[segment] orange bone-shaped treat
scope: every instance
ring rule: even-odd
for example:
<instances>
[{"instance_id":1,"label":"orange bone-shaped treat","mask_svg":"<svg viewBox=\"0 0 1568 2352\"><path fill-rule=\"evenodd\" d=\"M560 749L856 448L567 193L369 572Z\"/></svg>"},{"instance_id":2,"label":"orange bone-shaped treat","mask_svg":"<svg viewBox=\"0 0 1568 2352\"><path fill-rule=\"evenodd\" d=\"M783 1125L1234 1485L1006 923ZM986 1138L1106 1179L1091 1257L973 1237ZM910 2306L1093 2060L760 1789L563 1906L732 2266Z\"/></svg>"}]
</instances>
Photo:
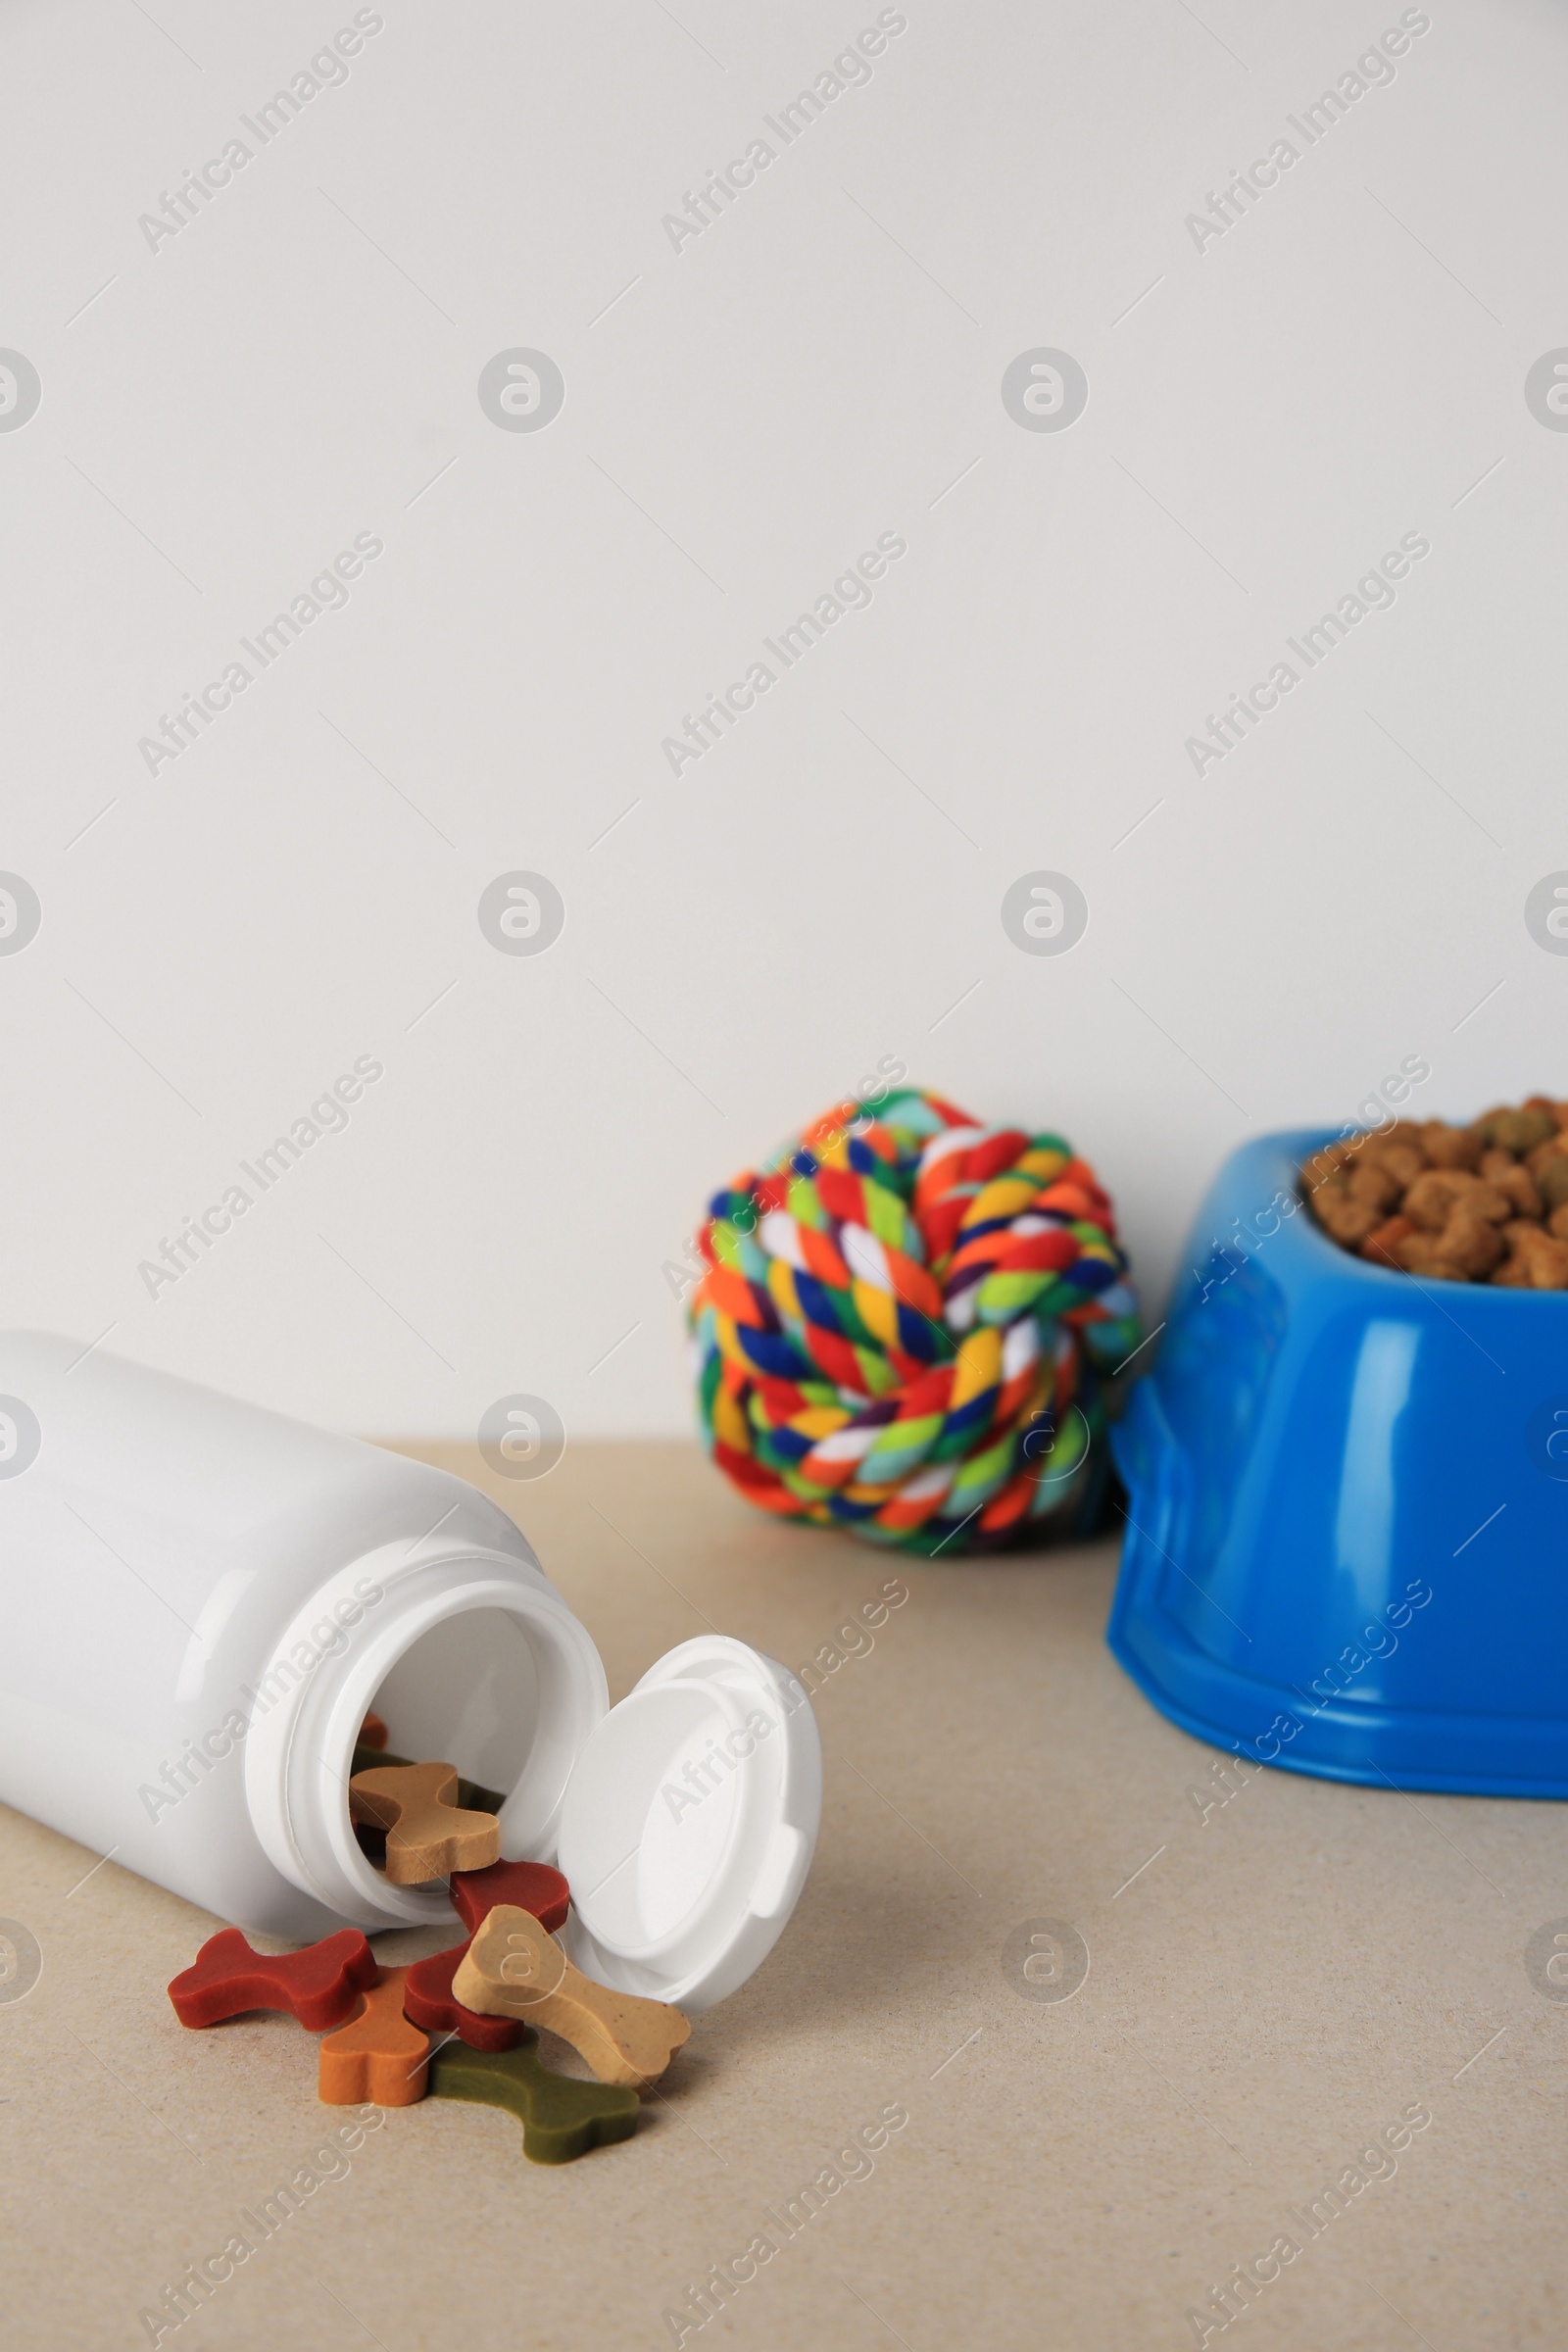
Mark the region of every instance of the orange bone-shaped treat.
<instances>
[{"instance_id":1,"label":"orange bone-shaped treat","mask_svg":"<svg viewBox=\"0 0 1568 2352\"><path fill-rule=\"evenodd\" d=\"M354 1775L349 1784L351 1820L386 1831L386 1877L394 1885L412 1885L448 1877L453 1870L481 1870L499 1859L500 1832L496 1815L460 1809L455 1802L459 1779L455 1766L442 1762L372 1767Z\"/></svg>"},{"instance_id":2,"label":"orange bone-shaped treat","mask_svg":"<svg viewBox=\"0 0 1568 2352\"><path fill-rule=\"evenodd\" d=\"M430 2044L428 2035L406 2019L404 2012L404 1968L381 1969L377 1983L362 1995L362 2007L353 2019L323 2038L318 2046L318 2097L326 2104L413 2105L425 2096Z\"/></svg>"},{"instance_id":3,"label":"orange bone-shaped treat","mask_svg":"<svg viewBox=\"0 0 1568 2352\"><path fill-rule=\"evenodd\" d=\"M481 2014L509 2016L553 2032L580 2053L602 2082L639 2087L656 2081L690 2034L690 2023L681 2011L668 2004L612 1990L583 1977L534 1916L516 1906L494 1907L476 1932L453 1978L453 1994L463 2006Z\"/></svg>"}]
</instances>

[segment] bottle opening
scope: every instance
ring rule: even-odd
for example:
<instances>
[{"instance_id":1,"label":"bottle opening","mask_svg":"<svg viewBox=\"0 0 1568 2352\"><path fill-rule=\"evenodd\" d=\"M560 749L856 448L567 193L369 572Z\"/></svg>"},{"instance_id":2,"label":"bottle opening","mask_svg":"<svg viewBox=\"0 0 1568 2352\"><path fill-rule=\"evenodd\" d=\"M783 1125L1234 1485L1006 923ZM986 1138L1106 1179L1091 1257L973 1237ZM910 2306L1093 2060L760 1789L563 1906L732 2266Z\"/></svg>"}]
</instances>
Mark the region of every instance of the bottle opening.
<instances>
[{"instance_id":1,"label":"bottle opening","mask_svg":"<svg viewBox=\"0 0 1568 2352\"><path fill-rule=\"evenodd\" d=\"M590 1639L546 1582L507 1559L474 1553L411 1562L404 1552L390 1565L371 1555L383 1594L344 1656L323 1661L301 1690L264 1719L248 1741L247 1784L257 1832L279 1869L336 1915L369 1930L452 1917L445 1881L399 1886L364 1851L351 1819L349 1784L353 1774L390 1756L410 1763L449 1763L469 1787L457 1792L460 1806L498 1813L501 1858L553 1860L560 1807L573 1762L607 1705L603 1669ZM369 1711L387 1726L387 1747L378 1753L359 1743ZM334 1590L328 1586L310 1605L318 1614Z\"/></svg>"},{"instance_id":2,"label":"bottle opening","mask_svg":"<svg viewBox=\"0 0 1568 2352\"><path fill-rule=\"evenodd\" d=\"M523 1779L540 1730L540 1674L533 1647L521 1624L507 1610L483 1607L433 1625L397 1660L369 1702L387 1728L387 1751L408 1762L445 1761L465 1779L498 1797L497 1811Z\"/></svg>"}]
</instances>

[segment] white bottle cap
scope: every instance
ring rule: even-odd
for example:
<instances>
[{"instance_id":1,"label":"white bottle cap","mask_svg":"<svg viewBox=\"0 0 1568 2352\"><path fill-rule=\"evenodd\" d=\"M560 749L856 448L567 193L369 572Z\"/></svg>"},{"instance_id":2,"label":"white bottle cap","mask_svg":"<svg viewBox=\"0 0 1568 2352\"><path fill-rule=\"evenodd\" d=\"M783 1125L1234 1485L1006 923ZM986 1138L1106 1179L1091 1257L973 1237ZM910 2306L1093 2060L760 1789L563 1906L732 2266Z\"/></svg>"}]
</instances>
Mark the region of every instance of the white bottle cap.
<instances>
[{"instance_id":1,"label":"white bottle cap","mask_svg":"<svg viewBox=\"0 0 1568 2352\"><path fill-rule=\"evenodd\" d=\"M784 1667L739 1641L715 1635L690 1641L665 1655L589 1734L569 1774L561 1815L558 1861L570 1886L573 1911L564 1938L584 1973L617 1989L655 1997L696 2014L722 1999L752 1975L781 1934L805 1884L819 1826L822 1785L820 1740L807 1691Z\"/></svg>"}]
</instances>

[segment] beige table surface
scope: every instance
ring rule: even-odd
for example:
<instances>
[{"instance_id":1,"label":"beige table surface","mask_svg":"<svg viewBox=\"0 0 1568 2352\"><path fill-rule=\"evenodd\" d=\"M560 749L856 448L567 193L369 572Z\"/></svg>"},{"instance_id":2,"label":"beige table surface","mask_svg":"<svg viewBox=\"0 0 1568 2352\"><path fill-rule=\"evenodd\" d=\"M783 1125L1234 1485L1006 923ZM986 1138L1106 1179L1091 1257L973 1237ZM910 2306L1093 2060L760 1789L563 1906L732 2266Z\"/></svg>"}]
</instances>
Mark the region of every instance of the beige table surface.
<instances>
[{"instance_id":1,"label":"beige table surface","mask_svg":"<svg viewBox=\"0 0 1568 2352\"><path fill-rule=\"evenodd\" d=\"M1363 1791L1266 1770L1201 1817L1214 1757L1152 1711L1102 1647L1115 1545L935 1568L754 1516L689 1446L578 1446L542 1482L494 1481L466 1446L408 1446L476 1479L518 1518L605 1655L612 1696L708 1621L800 1666L894 1575L910 1596L818 1696L827 1788L817 1860L793 1924L755 1980L699 2024L632 2142L557 2170L526 2164L512 2116L440 2100L389 2114L341 2179L326 2180L177 2333L180 2352L660 2345L675 2340L663 2315L710 2266L730 2260L887 2105L909 2121L687 2344L940 2352L956 2343L1130 2352L1197 2342L1187 2308L1284 2234L1303 2248L1214 2345L1460 2349L1568 2344L1564 2201L1568 2008L1534 1990L1523 1958L1532 1932L1568 1912L1568 1827L1559 1806ZM106 1864L29 1822L0 1811L0 1914L25 1924L43 1950L43 1974L26 1999L0 2004L0 2343L106 2351L148 2341L137 2312L224 2240L340 2118L315 2101L315 2046L290 2021L267 2016L200 2035L177 2027L163 1989L215 1924L179 1900ZM1028 1998L1012 1934L1041 1918L1065 1923L1088 1946L1089 1976L1068 2000ZM1421 2102L1432 2122L1313 2238L1298 2216L1400 2111ZM422 1931L377 1940L392 1961L454 1939Z\"/></svg>"}]
</instances>

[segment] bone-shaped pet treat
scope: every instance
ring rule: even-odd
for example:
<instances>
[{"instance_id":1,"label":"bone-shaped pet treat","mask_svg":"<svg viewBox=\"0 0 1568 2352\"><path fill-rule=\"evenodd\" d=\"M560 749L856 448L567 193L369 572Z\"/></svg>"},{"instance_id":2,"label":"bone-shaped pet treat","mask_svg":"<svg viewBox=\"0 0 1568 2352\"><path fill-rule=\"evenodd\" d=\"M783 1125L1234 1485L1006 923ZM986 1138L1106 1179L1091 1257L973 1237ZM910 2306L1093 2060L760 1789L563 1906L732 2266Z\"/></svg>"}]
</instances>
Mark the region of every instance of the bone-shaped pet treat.
<instances>
[{"instance_id":1,"label":"bone-shaped pet treat","mask_svg":"<svg viewBox=\"0 0 1568 2352\"><path fill-rule=\"evenodd\" d=\"M365 1936L347 1928L303 1950L274 1956L256 1953L239 1928L227 1928L207 1939L193 1964L173 1979L168 1992L182 2026L202 2029L254 2010L283 2010L312 2032L337 2025L356 2009L361 1991L375 1982L378 1967Z\"/></svg>"},{"instance_id":2,"label":"bone-shaped pet treat","mask_svg":"<svg viewBox=\"0 0 1568 2352\"><path fill-rule=\"evenodd\" d=\"M383 1743L379 1745L368 1736L363 1726L355 1744L350 1777L366 1770L398 1766L407 1767L418 1761L394 1752ZM505 1792L490 1788L460 1774L457 1785L457 1803L461 1809L480 1811L498 1815L506 1802ZM367 1723L377 1723L379 1718L368 1717Z\"/></svg>"},{"instance_id":3,"label":"bone-shaped pet treat","mask_svg":"<svg viewBox=\"0 0 1568 2352\"><path fill-rule=\"evenodd\" d=\"M378 1981L364 1993L359 2013L318 2044L318 2097L326 2104L373 2103L382 2106L413 2105L426 2094L429 2036L405 2018L404 2010L405 1968L381 1969Z\"/></svg>"},{"instance_id":4,"label":"bone-shaped pet treat","mask_svg":"<svg viewBox=\"0 0 1568 2352\"><path fill-rule=\"evenodd\" d=\"M533 1862L499 1861L484 1870L454 1872L449 1890L452 1905L472 1935L496 1905L517 1906L531 1913L552 1934L564 1926L568 1910L569 1888L564 1874L551 1866Z\"/></svg>"},{"instance_id":5,"label":"bone-shaped pet treat","mask_svg":"<svg viewBox=\"0 0 1568 2352\"><path fill-rule=\"evenodd\" d=\"M536 2035L524 2027L520 2046L501 2053L479 2051L450 2041L433 2055L429 2071L429 2094L490 2104L512 2110L523 2121L523 2154L536 2163L564 2163L584 2155L596 2146L625 2139L635 2132L641 2105L635 2089L582 2082L545 2069L537 2054Z\"/></svg>"},{"instance_id":6,"label":"bone-shaped pet treat","mask_svg":"<svg viewBox=\"0 0 1568 2352\"><path fill-rule=\"evenodd\" d=\"M500 1830L495 1815L459 1809L455 1801L459 1777L455 1767L442 1761L410 1765L384 1765L356 1773L349 1784L351 1819L386 1831L386 1877L392 1884L406 1886L447 1877L454 1870L481 1869L499 1859Z\"/></svg>"},{"instance_id":7,"label":"bone-shaped pet treat","mask_svg":"<svg viewBox=\"0 0 1568 2352\"><path fill-rule=\"evenodd\" d=\"M453 1993L453 1976L467 1949L466 1942L425 1957L407 1968L404 1984L404 2011L408 2019L433 2036L458 2035L470 2048L489 2053L513 2049L522 2040L528 2029L519 2023L500 2015L481 2015L463 2006Z\"/></svg>"},{"instance_id":8,"label":"bone-shaped pet treat","mask_svg":"<svg viewBox=\"0 0 1568 2352\"><path fill-rule=\"evenodd\" d=\"M636 2087L656 2081L690 2034L689 2020L674 2006L610 1989L585 1978L530 1912L502 1904L489 1911L453 1977L456 2000L478 2013L513 2017L556 2033L588 2062L602 2082Z\"/></svg>"}]
</instances>

